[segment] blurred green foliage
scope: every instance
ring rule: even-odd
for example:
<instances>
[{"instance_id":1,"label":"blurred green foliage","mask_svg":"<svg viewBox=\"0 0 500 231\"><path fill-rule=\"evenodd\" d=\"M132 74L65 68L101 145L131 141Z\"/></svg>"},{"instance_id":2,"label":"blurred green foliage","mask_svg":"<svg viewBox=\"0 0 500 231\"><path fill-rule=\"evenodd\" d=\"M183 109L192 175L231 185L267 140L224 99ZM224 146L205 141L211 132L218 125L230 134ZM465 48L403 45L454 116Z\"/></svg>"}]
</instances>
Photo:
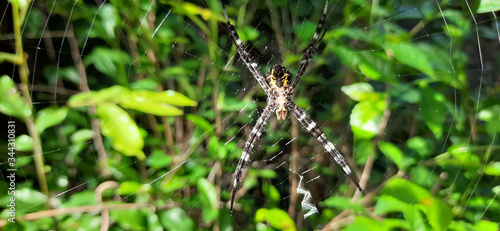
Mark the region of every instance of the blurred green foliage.
<instances>
[{"instance_id":1,"label":"blurred green foliage","mask_svg":"<svg viewBox=\"0 0 500 231\"><path fill-rule=\"evenodd\" d=\"M188 2L166 0L154 1L47 1L9 0L5 7L12 29L2 29L1 41L9 47L1 51L0 108L4 120L16 120L16 169L16 223L7 222L9 195L0 194L0 226L5 230L98 230L107 225L110 230L307 230L315 229L380 230L497 230L500 219L500 177L499 141L500 103L498 79L499 53L498 21L493 13L500 8L500 1L376 1L352 0L331 2L326 23L328 29L318 53L296 90L295 101L310 114L349 160L364 187L364 195L355 194L356 189L323 152L323 148L302 129L297 137L292 135L294 123L281 123L272 118L266 133L256 147L238 192L234 215L230 216L228 204L235 166L246 138L265 102L265 95L241 62L228 36L220 2L216 0ZM235 1L225 7L241 38L258 58L263 74L275 63L282 63L294 73L315 29L324 5L324 1ZM300 196L297 201L296 174L308 170L305 187L320 212L305 219ZM8 155L0 157L2 173L6 171ZM0 191L7 192L7 179L3 177ZM2 139L1 148L7 151L7 144ZM23 64L29 68L29 75L23 71ZM36 163L41 156L43 160L41 168ZM301 153L293 158L290 153Z\"/></svg>"}]
</instances>

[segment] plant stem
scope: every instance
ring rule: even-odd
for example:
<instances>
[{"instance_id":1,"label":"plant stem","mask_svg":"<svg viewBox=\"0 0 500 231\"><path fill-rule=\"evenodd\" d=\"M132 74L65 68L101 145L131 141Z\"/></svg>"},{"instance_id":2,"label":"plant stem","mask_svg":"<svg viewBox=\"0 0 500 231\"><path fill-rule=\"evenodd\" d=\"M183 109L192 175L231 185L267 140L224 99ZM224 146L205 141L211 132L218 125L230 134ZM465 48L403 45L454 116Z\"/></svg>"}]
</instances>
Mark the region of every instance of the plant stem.
<instances>
[{"instance_id":1,"label":"plant stem","mask_svg":"<svg viewBox=\"0 0 500 231\"><path fill-rule=\"evenodd\" d=\"M33 158L34 158L37 175L41 190L46 196L48 199L49 194L44 168L43 153L41 145L40 136L34 122L34 114L35 114L28 86L28 77L29 71L24 54L21 35L21 26L25 15L26 9L19 9L18 4L12 2L13 20L13 28L15 36L15 42L17 58L16 63L19 68L19 74L21 82L21 88L23 99L32 109L32 113L26 120L26 124L29 134L33 141ZM49 208L48 200L46 202L46 207ZM30 1L28 1L25 6L29 5ZM21 12L22 17L18 14Z\"/></svg>"}]
</instances>

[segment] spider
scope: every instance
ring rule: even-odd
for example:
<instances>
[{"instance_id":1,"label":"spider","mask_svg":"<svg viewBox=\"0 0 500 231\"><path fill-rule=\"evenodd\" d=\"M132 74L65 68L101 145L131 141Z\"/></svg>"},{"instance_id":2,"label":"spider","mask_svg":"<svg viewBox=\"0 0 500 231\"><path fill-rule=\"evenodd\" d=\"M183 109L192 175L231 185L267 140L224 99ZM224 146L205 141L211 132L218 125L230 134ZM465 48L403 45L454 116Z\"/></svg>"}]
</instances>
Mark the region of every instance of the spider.
<instances>
[{"instance_id":1,"label":"spider","mask_svg":"<svg viewBox=\"0 0 500 231\"><path fill-rule=\"evenodd\" d=\"M292 96L297 85L316 52L326 32L323 28L327 11L328 1L326 1L324 10L311 41L306 50L300 62L297 74L294 80L292 80L292 74L284 67L278 64L273 65L265 78L259 70L260 68L253 57L247 50L234 27L230 22L223 2L222 5L227 26L232 41L236 47L241 59L265 92L267 96L267 104L248 137L243 152L236 168L230 204L231 214L233 213L233 207L236 191L246 164L250 161L250 155L256 141L260 138L271 115L275 112L278 120L285 120L289 110L307 131L322 144L327 152L332 156L335 161L351 179L358 189L362 192L362 190L355 175L351 170L345 159L335 147L328 139L325 134L311 118L307 115L305 111L293 102Z\"/></svg>"}]
</instances>

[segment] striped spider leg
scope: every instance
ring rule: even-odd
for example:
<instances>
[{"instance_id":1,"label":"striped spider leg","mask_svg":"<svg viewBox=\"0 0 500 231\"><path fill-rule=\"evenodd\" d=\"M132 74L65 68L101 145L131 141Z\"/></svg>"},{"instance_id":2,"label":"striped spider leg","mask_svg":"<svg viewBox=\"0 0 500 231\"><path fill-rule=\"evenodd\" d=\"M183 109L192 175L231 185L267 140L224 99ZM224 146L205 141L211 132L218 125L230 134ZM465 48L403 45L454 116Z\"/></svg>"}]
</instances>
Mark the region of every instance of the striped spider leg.
<instances>
[{"instance_id":1,"label":"striped spider leg","mask_svg":"<svg viewBox=\"0 0 500 231\"><path fill-rule=\"evenodd\" d=\"M288 110L290 110L299 122L306 130L309 133L321 143L325 149L333 158L337 164L341 167L344 172L352 181L358 189L362 192L362 190L355 175L352 172L344 157L342 155L335 147L331 141L329 141L324 132L318 127L317 123L312 120L303 109L298 106L292 101L289 101L286 106Z\"/></svg>"},{"instance_id":2,"label":"striped spider leg","mask_svg":"<svg viewBox=\"0 0 500 231\"><path fill-rule=\"evenodd\" d=\"M294 81L293 82L291 86L291 93L293 94L294 91L298 83L302 77L315 54L316 54L318 48L326 32L326 27L322 33L320 32L323 28L326 16L328 4L328 0L325 3L325 8L324 8L322 16L319 21L314 35L310 43L306 49L302 58L300 62L299 63L299 68Z\"/></svg>"},{"instance_id":3,"label":"striped spider leg","mask_svg":"<svg viewBox=\"0 0 500 231\"><path fill-rule=\"evenodd\" d=\"M235 171L235 177L232 190L231 197L231 216L233 211L233 206L237 188L239 182L246 164L250 161L250 155L256 141L259 140L263 133L271 115L274 110L276 110L276 104L268 104L257 121L248 137L247 141L246 141L244 149Z\"/></svg>"},{"instance_id":4,"label":"striped spider leg","mask_svg":"<svg viewBox=\"0 0 500 231\"><path fill-rule=\"evenodd\" d=\"M247 51L245 44L241 40L237 32L232 24L230 22L224 5L221 1L222 5L224 14L231 39L233 43L236 47L241 59L242 59L248 69L259 83L267 95L269 86L263 76L259 69L259 67L251 53Z\"/></svg>"},{"instance_id":5,"label":"striped spider leg","mask_svg":"<svg viewBox=\"0 0 500 231\"><path fill-rule=\"evenodd\" d=\"M332 156L335 161L351 179L359 190L362 191L360 186L356 178L349 167L345 159L330 141L329 141L324 133L317 125L305 112L292 101L292 96L295 88L315 54L325 34L326 30L322 31L326 17L328 2L326 2L322 17L319 22L314 35L309 45L306 49L305 53L299 64L299 68L295 79L292 83L292 74L283 66L276 64L269 71L264 78L259 70L259 66L254 60L253 56L246 50L246 47L240 39L234 27L230 23L224 6L222 3L225 18L231 39L246 66L259 83L267 95L267 105L257 121L248 137L241 157L238 163L235 173L235 177L231 194L231 199L230 206L232 215L237 186L241 179L245 166L250 160L250 156L255 143L262 135L268 122L272 112L276 112L278 120L285 120L288 110L292 113L306 130L323 145L326 151Z\"/></svg>"}]
</instances>

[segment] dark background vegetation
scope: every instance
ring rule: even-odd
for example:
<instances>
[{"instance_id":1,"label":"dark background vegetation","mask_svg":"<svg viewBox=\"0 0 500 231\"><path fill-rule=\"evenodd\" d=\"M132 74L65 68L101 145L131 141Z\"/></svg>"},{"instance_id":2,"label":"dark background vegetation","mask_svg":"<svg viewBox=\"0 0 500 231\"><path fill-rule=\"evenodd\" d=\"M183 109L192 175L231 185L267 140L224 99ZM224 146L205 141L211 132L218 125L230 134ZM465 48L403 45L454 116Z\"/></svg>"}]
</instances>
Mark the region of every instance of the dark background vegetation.
<instances>
[{"instance_id":1,"label":"dark background vegetation","mask_svg":"<svg viewBox=\"0 0 500 231\"><path fill-rule=\"evenodd\" d=\"M266 96L239 58L228 36L220 2L215 0L186 2L161 0L89 1L39 1L11 0L2 2L0 69L0 108L3 128L10 121L16 121L16 224L7 222L9 194L0 193L0 225L2 230L229 230L237 229L260 230L497 230L500 219L500 168L498 132L500 105L498 74L500 36L495 11L499 9L499 1L368 1L362 0L330 1L326 23L328 30L317 54L295 93L295 101L311 115L345 156L360 180L364 194L360 194L324 150L293 118L284 122L272 118L261 141L256 145L239 187L233 217L228 208L234 171L246 138L266 102ZM257 58L265 74L274 63L282 64L295 73L303 51L307 47L324 7L324 1L262 1L232 1L226 5L229 16L243 39ZM304 219L307 209L300 204L304 196L296 193L301 178L301 185L312 194L311 202L320 212ZM0 159L1 176L0 192L7 192L8 154L1 154ZM6 139L2 139L1 150L8 150Z\"/></svg>"}]
</instances>

